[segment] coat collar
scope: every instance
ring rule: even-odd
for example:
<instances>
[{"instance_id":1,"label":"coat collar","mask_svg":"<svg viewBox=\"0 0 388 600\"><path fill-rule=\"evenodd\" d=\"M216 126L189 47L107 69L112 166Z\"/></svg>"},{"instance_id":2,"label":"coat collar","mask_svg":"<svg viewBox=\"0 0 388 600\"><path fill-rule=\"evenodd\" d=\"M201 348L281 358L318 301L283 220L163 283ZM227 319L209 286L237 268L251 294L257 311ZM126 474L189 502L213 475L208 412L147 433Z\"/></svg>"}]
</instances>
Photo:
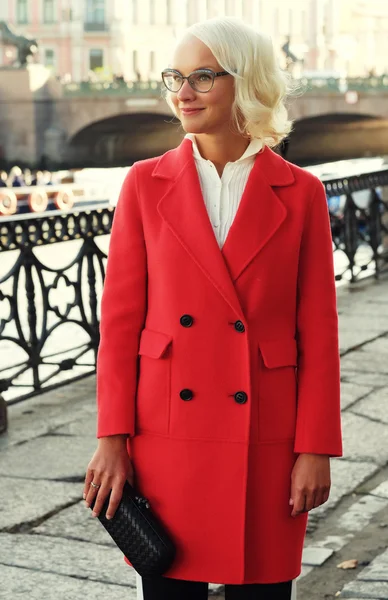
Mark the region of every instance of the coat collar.
<instances>
[{"instance_id":1,"label":"coat collar","mask_svg":"<svg viewBox=\"0 0 388 600\"><path fill-rule=\"evenodd\" d=\"M286 162L267 147L256 158L236 214L225 242L221 250L214 234L203 199L197 170L193 156L192 141L186 137L179 147L164 154L157 163L152 175L169 181L169 186L157 205L159 213L182 245L239 317L244 316L234 283L237 278L274 234L285 219L287 212L285 206L271 187L291 185L294 181L294 175Z\"/></svg>"}]
</instances>

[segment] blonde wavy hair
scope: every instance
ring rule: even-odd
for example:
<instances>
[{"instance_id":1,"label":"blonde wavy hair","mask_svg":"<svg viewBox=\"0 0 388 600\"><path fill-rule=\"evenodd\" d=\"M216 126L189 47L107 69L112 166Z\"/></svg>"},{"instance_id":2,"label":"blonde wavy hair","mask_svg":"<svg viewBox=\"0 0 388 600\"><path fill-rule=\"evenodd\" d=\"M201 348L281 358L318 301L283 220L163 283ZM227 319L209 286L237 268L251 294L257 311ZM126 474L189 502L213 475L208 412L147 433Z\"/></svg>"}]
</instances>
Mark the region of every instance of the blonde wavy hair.
<instances>
[{"instance_id":1,"label":"blonde wavy hair","mask_svg":"<svg viewBox=\"0 0 388 600\"><path fill-rule=\"evenodd\" d=\"M285 102L287 97L297 90L296 85L292 82L290 74L282 70L277 62L271 38L248 25L238 18L230 17L218 17L194 24L185 31L185 36L190 33L207 45L222 68L235 78L235 98L232 109L232 118L234 127L243 137L259 138L267 145L272 147L277 145L292 131L292 122L289 118ZM171 109L175 113L170 91L165 90L164 96Z\"/></svg>"}]
</instances>

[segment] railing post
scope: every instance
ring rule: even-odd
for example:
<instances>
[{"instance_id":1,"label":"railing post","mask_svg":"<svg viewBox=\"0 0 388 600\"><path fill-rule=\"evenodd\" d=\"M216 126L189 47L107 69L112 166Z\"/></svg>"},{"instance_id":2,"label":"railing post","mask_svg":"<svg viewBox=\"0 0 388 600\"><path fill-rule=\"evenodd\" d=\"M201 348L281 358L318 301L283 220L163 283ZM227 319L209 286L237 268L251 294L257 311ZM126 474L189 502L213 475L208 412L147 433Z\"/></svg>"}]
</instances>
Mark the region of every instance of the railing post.
<instances>
[{"instance_id":1,"label":"railing post","mask_svg":"<svg viewBox=\"0 0 388 600\"><path fill-rule=\"evenodd\" d=\"M7 410L7 406L6 402L1 394L0 395L0 434L5 433L7 430L8 425Z\"/></svg>"}]
</instances>

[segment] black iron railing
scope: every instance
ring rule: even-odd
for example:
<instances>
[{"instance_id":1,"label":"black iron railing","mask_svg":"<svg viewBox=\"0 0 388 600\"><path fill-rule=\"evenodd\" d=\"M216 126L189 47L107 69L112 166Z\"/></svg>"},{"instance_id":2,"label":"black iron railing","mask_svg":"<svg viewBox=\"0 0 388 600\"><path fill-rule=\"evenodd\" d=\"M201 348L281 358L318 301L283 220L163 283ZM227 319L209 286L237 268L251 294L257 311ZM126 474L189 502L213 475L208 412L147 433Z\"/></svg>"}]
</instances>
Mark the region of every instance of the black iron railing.
<instances>
[{"instance_id":1,"label":"black iron railing","mask_svg":"<svg viewBox=\"0 0 388 600\"><path fill-rule=\"evenodd\" d=\"M32 215L11 217L0 221L0 250L2 254L0 280L0 391L10 404L17 401L68 381L94 372L96 353L99 341L99 301L104 279L106 251L97 244L99 236L106 236L110 233L113 214L113 207L82 212L71 212L66 214L56 211L43 216Z\"/></svg>"},{"instance_id":2,"label":"black iron railing","mask_svg":"<svg viewBox=\"0 0 388 600\"><path fill-rule=\"evenodd\" d=\"M325 187L329 205L337 281L348 281L353 284L367 275L373 275L377 278L382 272L388 269L388 169L370 173L323 181Z\"/></svg>"},{"instance_id":3,"label":"black iron railing","mask_svg":"<svg viewBox=\"0 0 388 600\"><path fill-rule=\"evenodd\" d=\"M64 214L58 211L41 215L20 215L0 219L0 393L10 404L94 372L96 353L99 341L99 306L104 277L106 255L114 208L94 208L85 212L74 211ZM354 283L369 274L378 277L388 268L388 204L387 200L388 170L324 182L330 210L337 281Z\"/></svg>"}]
</instances>

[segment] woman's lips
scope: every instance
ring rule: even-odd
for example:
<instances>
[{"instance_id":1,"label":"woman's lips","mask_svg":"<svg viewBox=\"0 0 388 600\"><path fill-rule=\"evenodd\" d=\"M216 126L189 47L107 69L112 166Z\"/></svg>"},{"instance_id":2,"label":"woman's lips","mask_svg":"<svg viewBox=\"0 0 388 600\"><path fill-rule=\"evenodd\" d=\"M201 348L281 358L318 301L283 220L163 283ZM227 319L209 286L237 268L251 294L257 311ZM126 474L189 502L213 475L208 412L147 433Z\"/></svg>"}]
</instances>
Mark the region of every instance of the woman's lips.
<instances>
[{"instance_id":1,"label":"woman's lips","mask_svg":"<svg viewBox=\"0 0 388 600\"><path fill-rule=\"evenodd\" d=\"M203 108L197 109L186 109L182 108L181 111L182 114L185 115L189 116L197 114L203 110L204 110Z\"/></svg>"}]
</instances>

